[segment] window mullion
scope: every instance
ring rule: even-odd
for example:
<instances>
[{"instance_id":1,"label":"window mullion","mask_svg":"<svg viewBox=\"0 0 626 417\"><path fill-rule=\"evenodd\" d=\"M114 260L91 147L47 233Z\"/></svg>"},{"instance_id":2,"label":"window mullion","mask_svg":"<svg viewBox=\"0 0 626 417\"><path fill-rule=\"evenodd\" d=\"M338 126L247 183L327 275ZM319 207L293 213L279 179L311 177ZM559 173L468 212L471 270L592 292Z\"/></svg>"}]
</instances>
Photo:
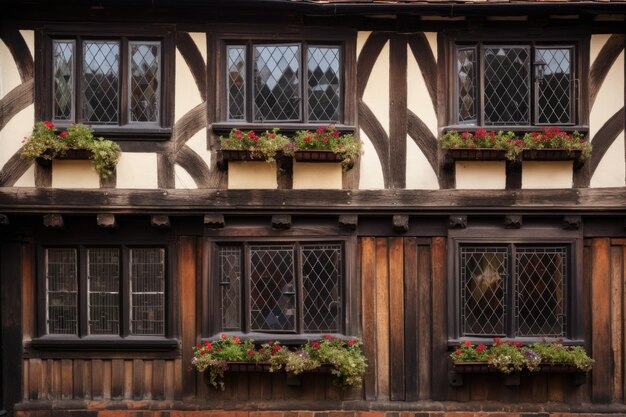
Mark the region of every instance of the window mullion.
<instances>
[{"instance_id":1,"label":"window mullion","mask_svg":"<svg viewBox=\"0 0 626 417\"><path fill-rule=\"evenodd\" d=\"M485 121L484 118L484 84L485 86L484 77L484 45L482 41L477 44L478 65L477 66L479 74L477 78L478 86L478 92L477 96L478 102L477 107L478 111L477 124L479 126L484 126Z\"/></svg>"},{"instance_id":2,"label":"window mullion","mask_svg":"<svg viewBox=\"0 0 626 417\"><path fill-rule=\"evenodd\" d=\"M119 92L118 90L119 97L118 110L120 115L119 120L120 125L126 125L129 121L129 85L130 81L129 66L130 66L129 59L129 45L128 38L123 37L119 40L121 55L119 62L120 68Z\"/></svg>"},{"instance_id":3,"label":"window mullion","mask_svg":"<svg viewBox=\"0 0 626 417\"><path fill-rule=\"evenodd\" d=\"M127 337L130 333L130 298L131 294L130 287L130 280L129 251L128 247L124 246L120 248L121 275L120 284L120 302L121 306L120 313L120 328L122 337Z\"/></svg>"},{"instance_id":4,"label":"window mullion","mask_svg":"<svg viewBox=\"0 0 626 417\"><path fill-rule=\"evenodd\" d=\"M254 106L255 96L254 98L256 79L255 80L256 59L254 53L254 44L250 41L245 44L246 50L246 72L245 95L246 96L245 103L245 110L246 116L243 118L250 123L255 121ZM246 259L248 258L249 252L246 252Z\"/></svg>"},{"instance_id":5,"label":"window mullion","mask_svg":"<svg viewBox=\"0 0 626 417\"><path fill-rule=\"evenodd\" d=\"M296 332L303 335L304 331L303 292L303 279L302 256L302 250L299 242L296 242L294 247L295 253L293 266L296 280L296 293L295 308L297 313L296 322Z\"/></svg>"},{"instance_id":6,"label":"window mullion","mask_svg":"<svg viewBox=\"0 0 626 417\"><path fill-rule=\"evenodd\" d=\"M507 324L508 328L506 332L508 337L516 337L517 333L516 322L517 324L516 316L518 311L517 307L519 302L517 289L518 271L516 259L516 245L512 244L509 247L509 281L506 288L508 289L507 300L508 305L507 314Z\"/></svg>"},{"instance_id":7,"label":"window mullion","mask_svg":"<svg viewBox=\"0 0 626 417\"><path fill-rule=\"evenodd\" d=\"M308 85L308 45L305 41L300 44L301 51L300 56L301 61L300 68L300 120L305 123L309 120L308 97L309 90Z\"/></svg>"},{"instance_id":8,"label":"window mullion","mask_svg":"<svg viewBox=\"0 0 626 417\"><path fill-rule=\"evenodd\" d=\"M74 120L77 124L83 121L83 113L82 108L83 104L83 59L84 50L83 45L83 38L79 36L76 39L75 72L75 80L74 85L75 89L74 96L75 97Z\"/></svg>"},{"instance_id":9,"label":"window mullion","mask_svg":"<svg viewBox=\"0 0 626 417\"><path fill-rule=\"evenodd\" d=\"M78 300L79 304L78 315L78 333L81 337L89 334L88 299L88 283L87 274L88 270L87 265L87 258L86 249L82 246L78 248L79 253L78 262Z\"/></svg>"},{"instance_id":10,"label":"window mullion","mask_svg":"<svg viewBox=\"0 0 626 417\"><path fill-rule=\"evenodd\" d=\"M243 249L244 253L241 289L241 296L242 300L241 305L241 331L244 333L249 333L251 326L250 321L251 317L250 306L251 301L250 296L250 282L251 260L251 253L249 244L245 242Z\"/></svg>"}]
</instances>

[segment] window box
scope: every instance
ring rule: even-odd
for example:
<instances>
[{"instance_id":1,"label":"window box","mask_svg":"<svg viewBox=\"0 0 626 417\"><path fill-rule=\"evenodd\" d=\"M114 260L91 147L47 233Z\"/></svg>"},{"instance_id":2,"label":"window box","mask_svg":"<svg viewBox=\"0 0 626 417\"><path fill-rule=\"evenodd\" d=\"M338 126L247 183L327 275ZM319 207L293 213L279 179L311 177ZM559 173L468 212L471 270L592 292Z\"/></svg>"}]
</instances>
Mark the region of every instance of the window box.
<instances>
[{"instance_id":1,"label":"window box","mask_svg":"<svg viewBox=\"0 0 626 417\"><path fill-rule=\"evenodd\" d=\"M299 162L338 162L340 163L343 159L340 154L335 153L331 151L323 150L300 150L294 152L294 159Z\"/></svg>"},{"instance_id":2,"label":"window box","mask_svg":"<svg viewBox=\"0 0 626 417\"><path fill-rule=\"evenodd\" d=\"M71 149L67 150L64 154L60 154L53 157L52 158L53 152L50 148L44 152L42 157L36 158L37 163L43 166L50 167L52 164L52 159L61 160L90 160L93 156L93 151L86 149Z\"/></svg>"},{"instance_id":3,"label":"window box","mask_svg":"<svg viewBox=\"0 0 626 417\"><path fill-rule=\"evenodd\" d=\"M553 148L551 149L527 149L522 152L522 161L574 161L574 169L580 169L584 164L584 160L582 157L582 150L572 150L561 148Z\"/></svg>"},{"instance_id":4,"label":"window box","mask_svg":"<svg viewBox=\"0 0 626 417\"><path fill-rule=\"evenodd\" d=\"M265 157L261 154L255 153L245 150L220 150L221 157L218 158L224 163L231 161L265 161ZM227 164L223 164L223 169L227 168Z\"/></svg>"},{"instance_id":5,"label":"window box","mask_svg":"<svg viewBox=\"0 0 626 417\"><path fill-rule=\"evenodd\" d=\"M226 372L251 373L267 373L271 372L271 364L264 362L248 362L228 361L227 364ZM305 371L306 373L323 374L327 374L331 373L333 366L330 364L322 364L321 366L315 369ZM280 372L286 372L284 369Z\"/></svg>"}]
</instances>

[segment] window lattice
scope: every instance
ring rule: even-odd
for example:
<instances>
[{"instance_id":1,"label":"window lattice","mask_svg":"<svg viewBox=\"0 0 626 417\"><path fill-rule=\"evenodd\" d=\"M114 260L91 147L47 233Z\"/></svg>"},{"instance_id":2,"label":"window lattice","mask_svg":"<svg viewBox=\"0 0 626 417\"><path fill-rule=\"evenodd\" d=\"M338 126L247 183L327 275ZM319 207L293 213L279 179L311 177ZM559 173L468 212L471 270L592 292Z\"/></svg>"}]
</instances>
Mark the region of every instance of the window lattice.
<instances>
[{"instance_id":1,"label":"window lattice","mask_svg":"<svg viewBox=\"0 0 626 417\"><path fill-rule=\"evenodd\" d=\"M240 314L241 284L241 247L229 247L225 246L219 248L218 260L220 277L221 299L221 308L222 330L239 330L241 326Z\"/></svg>"},{"instance_id":2,"label":"window lattice","mask_svg":"<svg viewBox=\"0 0 626 417\"><path fill-rule=\"evenodd\" d=\"M78 330L77 305L77 294L78 290L77 273L77 250L70 248L49 248L45 250L45 267L47 302L47 326L48 334L77 334Z\"/></svg>"},{"instance_id":3,"label":"window lattice","mask_svg":"<svg viewBox=\"0 0 626 417\"><path fill-rule=\"evenodd\" d=\"M129 118L131 122L156 122L159 120L160 98L160 42L129 42L130 56L130 116Z\"/></svg>"},{"instance_id":4,"label":"window lattice","mask_svg":"<svg viewBox=\"0 0 626 417\"><path fill-rule=\"evenodd\" d=\"M117 123L119 119L119 94L120 72L120 47L117 41L83 41L83 69L82 73L83 97L83 120L92 123Z\"/></svg>"},{"instance_id":5,"label":"window lattice","mask_svg":"<svg viewBox=\"0 0 626 417\"><path fill-rule=\"evenodd\" d=\"M516 304L517 336L534 336L557 337L565 336L566 329L565 314L565 300L567 276L567 251L565 247L533 247L531 248L518 248L516 254L517 273Z\"/></svg>"},{"instance_id":6,"label":"window lattice","mask_svg":"<svg viewBox=\"0 0 626 417\"><path fill-rule=\"evenodd\" d=\"M115 248L100 248L96 249L88 249L87 254L88 301L89 327L89 334L120 334L120 329L119 315L120 303L119 293L120 287L120 260L119 249Z\"/></svg>"},{"instance_id":7,"label":"window lattice","mask_svg":"<svg viewBox=\"0 0 626 417\"><path fill-rule=\"evenodd\" d=\"M505 335L506 331L505 322L505 315L507 311L507 282L510 274L509 261L506 247L461 247L460 252L461 280L461 330L463 336L471 335L482 336Z\"/></svg>"},{"instance_id":8,"label":"window lattice","mask_svg":"<svg viewBox=\"0 0 626 417\"><path fill-rule=\"evenodd\" d=\"M74 71L74 48L75 44L73 41L59 40L53 40L53 105L52 116L54 120L63 121L72 119L74 107L73 99Z\"/></svg>"},{"instance_id":9,"label":"window lattice","mask_svg":"<svg viewBox=\"0 0 626 417\"><path fill-rule=\"evenodd\" d=\"M227 48L227 84L228 92L227 96L228 120L245 120L246 96L246 51L245 46L237 45L229 45Z\"/></svg>"},{"instance_id":10,"label":"window lattice","mask_svg":"<svg viewBox=\"0 0 626 417\"><path fill-rule=\"evenodd\" d=\"M572 50L569 48L537 48L535 60L535 73L538 86L538 122L545 124L572 123L571 107L572 99L571 95L572 77Z\"/></svg>"},{"instance_id":11,"label":"window lattice","mask_svg":"<svg viewBox=\"0 0 626 417\"><path fill-rule=\"evenodd\" d=\"M463 123L468 122L476 122L477 118L476 109L476 47L458 48L457 53L458 111L458 121Z\"/></svg>"},{"instance_id":12,"label":"window lattice","mask_svg":"<svg viewBox=\"0 0 626 417\"><path fill-rule=\"evenodd\" d=\"M294 270L294 246L280 246L260 245L250 247L250 317L252 331L294 331L296 324L296 286Z\"/></svg>"},{"instance_id":13,"label":"window lattice","mask_svg":"<svg viewBox=\"0 0 626 417\"><path fill-rule=\"evenodd\" d=\"M333 244L325 245L320 244L316 245L302 245L302 254L303 295L304 323L304 331L308 333L340 332L341 302L342 264L342 248L340 244Z\"/></svg>"},{"instance_id":14,"label":"window lattice","mask_svg":"<svg viewBox=\"0 0 626 417\"><path fill-rule=\"evenodd\" d=\"M130 272L131 294L131 334L140 335L163 335L165 319L165 299L164 295L165 287L165 250L157 248L130 249Z\"/></svg>"},{"instance_id":15,"label":"window lattice","mask_svg":"<svg viewBox=\"0 0 626 417\"><path fill-rule=\"evenodd\" d=\"M525 46L484 46L484 124L489 125L514 125L530 123L530 48Z\"/></svg>"},{"instance_id":16,"label":"window lattice","mask_svg":"<svg viewBox=\"0 0 626 417\"><path fill-rule=\"evenodd\" d=\"M254 50L255 77L254 110L254 121L299 121L301 117L301 105L300 56L300 45L255 45Z\"/></svg>"},{"instance_id":17,"label":"window lattice","mask_svg":"<svg viewBox=\"0 0 626 417\"><path fill-rule=\"evenodd\" d=\"M339 121L340 90L340 48L335 46L310 46L308 50L308 94L309 116L309 121Z\"/></svg>"}]
</instances>

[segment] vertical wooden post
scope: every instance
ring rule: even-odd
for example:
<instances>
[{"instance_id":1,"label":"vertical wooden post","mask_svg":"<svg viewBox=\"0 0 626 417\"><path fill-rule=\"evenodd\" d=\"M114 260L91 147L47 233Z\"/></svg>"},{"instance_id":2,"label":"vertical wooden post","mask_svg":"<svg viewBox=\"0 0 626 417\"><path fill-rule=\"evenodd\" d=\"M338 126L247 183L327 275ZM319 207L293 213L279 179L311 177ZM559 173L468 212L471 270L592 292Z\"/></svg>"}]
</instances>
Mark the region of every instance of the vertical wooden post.
<instances>
[{"instance_id":1,"label":"vertical wooden post","mask_svg":"<svg viewBox=\"0 0 626 417\"><path fill-rule=\"evenodd\" d=\"M376 370L377 372L376 349L376 254L375 239L371 237L365 237L360 239L361 253L361 257L360 261L361 265L362 296L363 332L363 349L368 361L369 366L364 378L364 392L366 400L372 400L376 398Z\"/></svg>"},{"instance_id":2,"label":"vertical wooden post","mask_svg":"<svg viewBox=\"0 0 626 417\"><path fill-rule=\"evenodd\" d=\"M192 357L192 347L196 342L196 261L195 257L196 249L194 237L184 236L180 236L178 243L178 273L180 293L180 322L182 345L182 364L176 372L181 372L183 376L182 380L183 386L182 394L184 399L195 397L196 373L188 370Z\"/></svg>"},{"instance_id":3,"label":"vertical wooden post","mask_svg":"<svg viewBox=\"0 0 626 417\"><path fill-rule=\"evenodd\" d=\"M436 237L432 239L431 249L432 305L432 375L431 379L432 383L432 388L431 395L432 399L441 401L446 399L448 385L446 379L441 377L447 373L447 336L448 332L447 327L447 310L446 299L447 295L446 274L445 268L446 262L446 239L443 237Z\"/></svg>"},{"instance_id":4,"label":"vertical wooden post","mask_svg":"<svg viewBox=\"0 0 626 417\"><path fill-rule=\"evenodd\" d=\"M403 238L398 237L390 238L389 257L389 284L390 348L389 356L390 360L390 400L401 401L405 400L405 380L404 343L405 336L404 317L404 279L403 275L404 263Z\"/></svg>"},{"instance_id":5,"label":"vertical wooden post","mask_svg":"<svg viewBox=\"0 0 626 417\"><path fill-rule=\"evenodd\" d=\"M609 239L602 238L592 240L592 272L591 287L592 345L592 354L595 360L594 368L592 372L592 401L598 403L609 403L612 398L613 367L611 363L612 354L611 349L610 316L610 246Z\"/></svg>"},{"instance_id":6,"label":"vertical wooden post","mask_svg":"<svg viewBox=\"0 0 626 417\"><path fill-rule=\"evenodd\" d=\"M376 306L377 352L377 377L378 399L389 399L389 292L389 273L388 250L388 238L376 238Z\"/></svg>"}]
</instances>

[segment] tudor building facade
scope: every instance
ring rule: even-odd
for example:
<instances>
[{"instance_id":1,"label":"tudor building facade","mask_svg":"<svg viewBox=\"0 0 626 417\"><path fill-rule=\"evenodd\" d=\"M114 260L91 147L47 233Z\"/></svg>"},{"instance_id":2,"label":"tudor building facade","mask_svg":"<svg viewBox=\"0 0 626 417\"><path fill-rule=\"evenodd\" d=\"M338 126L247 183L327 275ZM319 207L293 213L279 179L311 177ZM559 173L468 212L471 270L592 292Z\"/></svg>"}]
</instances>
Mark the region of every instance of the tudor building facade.
<instances>
[{"instance_id":1,"label":"tudor building facade","mask_svg":"<svg viewBox=\"0 0 626 417\"><path fill-rule=\"evenodd\" d=\"M592 413L626 415L625 272L626 259L625 36L626 3L620 1L552 2L286 1L132 2L14 2L3 7L0 31L0 408L15 416L64 415L202 415L197 413L302 413L460 415L468 413L535 415ZM225 391L210 388L204 376L190 369L193 346L223 334L293 344L327 335L362 338L368 366L361 389L340 390L327 374L304 374L297 385L281 373L227 372ZM449 370L448 355L461 341L488 342L496 336L524 343L553 337L584 348L595 358L594 369L583 380L564 374L522 374L514 387L490 372L460 377ZM223 160L218 137L233 128L263 130L277 127L289 134L331 123L361 139L364 152L346 172L337 164L280 160L276 163ZM437 138L446 131L509 130L522 134L554 126L583 133L593 146L592 157L581 164L571 160L454 160L440 148ZM34 123L45 119L61 130L77 122L91 125L97 135L117 141L123 152L113 176L101 180L86 159L58 159L48 163L19 156Z\"/></svg>"}]
</instances>

